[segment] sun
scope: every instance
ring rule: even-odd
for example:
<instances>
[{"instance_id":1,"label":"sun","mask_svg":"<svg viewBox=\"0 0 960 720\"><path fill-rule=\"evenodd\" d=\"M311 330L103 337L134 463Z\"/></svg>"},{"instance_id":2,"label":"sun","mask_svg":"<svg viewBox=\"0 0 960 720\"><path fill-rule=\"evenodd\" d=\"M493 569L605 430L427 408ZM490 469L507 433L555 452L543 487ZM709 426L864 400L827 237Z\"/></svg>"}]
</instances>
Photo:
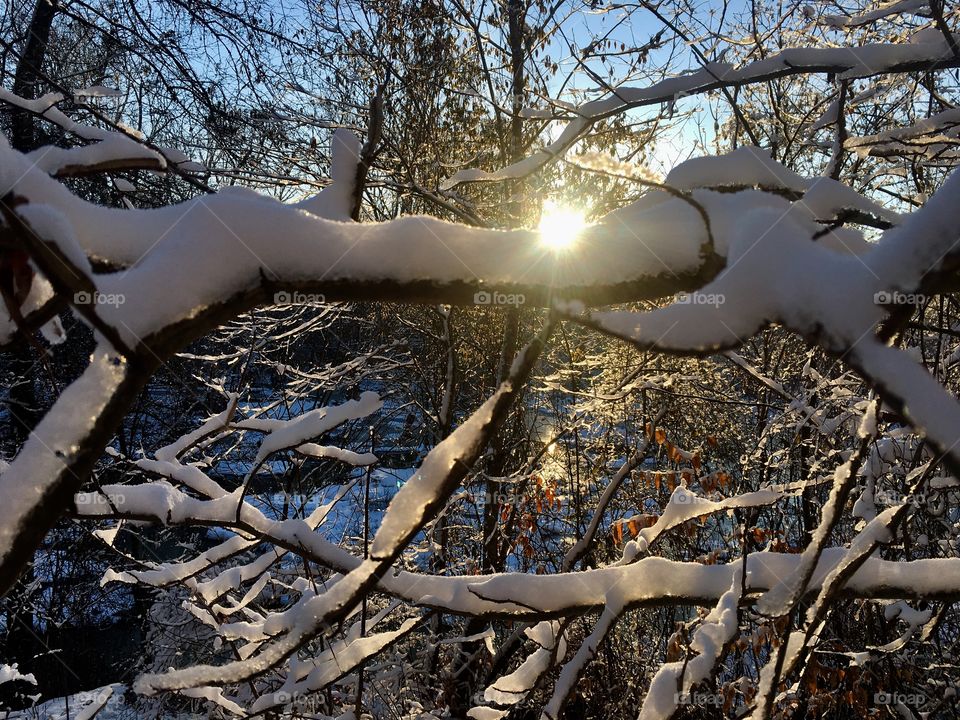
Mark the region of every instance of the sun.
<instances>
[{"instance_id":1,"label":"sun","mask_svg":"<svg viewBox=\"0 0 960 720\"><path fill-rule=\"evenodd\" d=\"M587 225L584 211L573 207L560 205L551 201L545 201L538 228L541 242L553 250L558 251L569 248Z\"/></svg>"}]
</instances>

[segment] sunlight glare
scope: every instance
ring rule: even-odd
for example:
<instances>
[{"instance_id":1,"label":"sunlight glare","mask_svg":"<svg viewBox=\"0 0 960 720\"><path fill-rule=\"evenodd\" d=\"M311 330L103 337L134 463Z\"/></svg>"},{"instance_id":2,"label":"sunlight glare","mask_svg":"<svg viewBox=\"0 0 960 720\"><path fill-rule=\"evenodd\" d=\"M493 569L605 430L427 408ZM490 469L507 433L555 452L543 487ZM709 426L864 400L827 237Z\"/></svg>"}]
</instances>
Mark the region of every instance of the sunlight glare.
<instances>
[{"instance_id":1,"label":"sunlight glare","mask_svg":"<svg viewBox=\"0 0 960 720\"><path fill-rule=\"evenodd\" d=\"M587 225L585 215L582 210L567 206L559 205L551 201L545 201L538 229L541 238L541 242L555 251L559 251L569 248Z\"/></svg>"}]
</instances>

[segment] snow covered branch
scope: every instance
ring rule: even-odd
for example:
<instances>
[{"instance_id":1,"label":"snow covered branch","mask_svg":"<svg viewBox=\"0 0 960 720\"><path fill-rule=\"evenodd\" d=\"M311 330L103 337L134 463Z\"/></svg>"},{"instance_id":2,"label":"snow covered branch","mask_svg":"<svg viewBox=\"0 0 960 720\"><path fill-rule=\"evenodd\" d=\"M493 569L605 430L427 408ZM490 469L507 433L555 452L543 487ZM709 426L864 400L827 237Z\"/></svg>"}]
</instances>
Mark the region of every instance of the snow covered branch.
<instances>
[{"instance_id":1,"label":"snow covered branch","mask_svg":"<svg viewBox=\"0 0 960 720\"><path fill-rule=\"evenodd\" d=\"M925 28L909 44L889 43L868 44L857 47L808 48L790 48L738 68L723 62L709 62L701 69L686 75L670 78L645 87L618 87L608 97L587 103L573 110L574 116L559 137L542 150L518 162L493 172L487 172L473 168L460 171L444 182L443 187L449 189L466 182L510 180L525 177L541 169L565 153L599 121L635 108L674 102L681 98L721 89L761 83L796 75L825 74L845 79L919 71L925 72L954 67L960 63L943 34L935 28Z\"/></svg>"}]
</instances>

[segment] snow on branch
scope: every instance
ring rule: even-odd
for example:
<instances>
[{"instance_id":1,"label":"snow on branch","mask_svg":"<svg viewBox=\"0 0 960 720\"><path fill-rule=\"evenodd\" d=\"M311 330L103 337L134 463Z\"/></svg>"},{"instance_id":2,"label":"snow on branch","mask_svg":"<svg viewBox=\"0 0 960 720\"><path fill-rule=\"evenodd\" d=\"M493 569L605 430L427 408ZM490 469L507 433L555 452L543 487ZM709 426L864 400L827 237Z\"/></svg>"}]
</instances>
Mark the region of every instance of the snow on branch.
<instances>
[{"instance_id":1,"label":"snow on branch","mask_svg":"<svg viewBox=\"0 0 960 720\"><path fill-rule=\"evenodd\" d=\"M914 71L927 72L937 69L953 67L960 63L944 36L933 28L927 28L918 33L911 43L875 43L852 47L810 48L790 48L738 68L724 62L709 62L701 69L686 75L666 79L646 87L617 87L608 97L581 105L558 138L536 154L493 172L472 168L461 170L442 183L441 188L449 190L464 182L499 181L521 178L536 172L562 155L588 132L594 124L606 118L638 107L673 102L680 98L720 89L765 82L779 78L804 74L828 74L844 79Z\"/></svg>"},{"instance_id":2,"label":"snow on branch","mask_svg":"<svg viewBox=\"0 0 960 720\"><path fill-rule=\"evenodd\" d=\"M821 22L832 27L849 29L871 24L880 19L888 18L898 14L914 14L927 17L931 14L929 0L894 0L893 1L880 3L878 7L872 10L850 15L829 15L822 18Z\"/></svg>"},{"instance_id":3,"label":"snow on branch","mask_svg":"<svg viewBox=\"0 0 960 720\"><path fill-rule=\"evenodd\" d=\"M420 618L408 618L395 630L378 633L364 637L343 640L332 643L331 647L306 663L297 663L288 677L278 690L260 697L251 707L251 712L260 713L289 704L291 698L304 697L328 686L340 678L352 672L367 659L374 656L411 633L420 625Z\"/></svg>"},{"instance_id":4,"label":"snow on branch","mask_svg":"<svg viewBox=\"0 0 960 720\"><path fill-rule=\"evenodd\" d=\"M486 705L477 705L468 712L468 716L474 720L497 720L508 715L511 708L522 702L535 688L537 684L566 654L567 642L563 633L563 624L556 621L543 621L532 627L526 629L524 633L536 646L533 652L511 673L499 678L484 690L483 697Z\"/></svg>"},{"instance_id":5,"label":"snow on branch","mask_svg":"<svg viewBox=\"0 0 960 720\"><path fill-rule=\"evenodd\" d=\"M287 449L297 449L305 454L319 457L334 455L332 451L323 456L321 447L306 441L320 436L349 421L366 417L380 410L383 404L376 392L363 392L357 400L351 400L339 405L313 409L289 420L267 419L251 419L237 422L234 427L241 430L246 429L264 432L254 464L254 470L272 454Z\"/></svg>"},{"instance_id":6,"label":"snow on branch","mask_svg":"<svg viewBox=\"0 0 960 720\"><path fill-rule=\"evenodd\" d=\"M435 576L405 571L381 576L376 589L419 606L464 615L537 619L604 607L609 589L621 587L625 607L689 604L714 604L729 587L742 558L721 566L646 557L624 565L544 576L516 573L487 576ZM101 492L81 494L76 498L80 517L93 518L149 519L168 524L214 525L253 534L261 540L304 556L321 565L346 574L360 566L361 559L315 534L303 520L272 520L248 502L244 504L240 523L235 520L235 497L208 501L192 498L165 483L154 483L132 486L104 486ZM870 558L846 585L843 592L854 597L951 598L960 593L949 573L960 568L959 559L936 559L900 562ZM801 555L765 551L750 554L747 559L747 588L758 594L774 588L789 589L785 583L801 568ZM162 584L192 576L196 569L227 558L245 542L240 538L211 550L202 563L163 570L163 575L143 575L145 579ZM805 592L814 593L831 570L847 556L845 548L825 548ZM111 574L110 579L124 580Z\"/></svg>"},{"instance_id":7,"label":"snow on branch","mask_svg":"<svg viewBox=\"0 0 960 720\"><path fill-rule=\"evenodd\" d=\"M719 599L717 604L697 628L690 642L690 647L698 653L693 658L667 663L661 666L652 681L639 715L639 720L663 720L672 716L678 708L681 697L688 695L695 686L707 679L724 653L725 645L736 637L738 629L738 609L742 578L735 572L730 588Z\"/></svg>"},{"instance_id":8,"label":"snow on branch","mask_svg":"<svg viewBox=\"0 0 960 720\"><path fill-rule=\"evenodd\" d=\"M138 138L126 133L107 130L75 121L58 108L57 104L64 100L64 95L57 93L49 93L35 100L29 100L18 96L6 89L0 87L0 101L35 114L68 132L92 144L70 148L50 147L40 148L26 155L34 167L58 178L112 170L145 169L160 171L167 167L167 161L162 154L148 147Z\"/></svg>"},{"instance_id":9,"label":"snow on branch","mask_svg":"<svg viewBox=\"0 0 960 720\"><path fill-rule=\"evenodd\" d=\"M553 327L549 324L541 336L532 341L516 358L506 379L494 395L466 421L427 455L417 474L392 500L371 544L370 557L328 585L324 592L304 594L294 607L271 618L270 635L252 656L223 665L195 667L141 676L135 688L145 694L210 685L220 686L244 681L279 665L312 638L327 632L353 609L364 594L373 589L410 541L441 508L478 458L521 390ZM185 521L200 502L220 521L229 524L228 517L255 522L264 516L243 499L242 489L228 496L209 501L200 501L170 492L174 489L160 482L141 487L135 511L149 515L164 507L167 521ZM111 489L126 508L128 499L121 487ZM102 507L104 515L109 515L115 503ZM301 541L305 542L314 535L307 531Z\"/></svg>"},{"instance_id":10,"label":"snow on branch","mask_svg":"<svg viewBox=\"0 0 960 720\"><path fill-rule=\"evenodd\" d=\"M773 488L712 501L683 486L674 489L656 523L639 531L614 565L571 571L594 543L614 494L645 458L651 438L641 441L612 478L580 542L571 542L560 572L435 575L393 567L464 483L519 396L553 329L556 314L653 351L699 356L739 346L776 322L852 365L960 476L960 405L922 365L891 345L885 324L905 314L895 297L921 297L957 268L959 173L917 212L903 217L830 178L804 179L754 147L682 164L655 190L585 229L570 256L557 256L533 230L496 231L414 216L371 225L349 222L345 210L353 198L358 143L349 133L334 135L333 183L315 198L290 206L240 188L156 210L109 210L84 202L38 169L35 162L0 143L0 194L8 198L3 233L30 253L41 277L21 307L31 313L72 290L124 299L114 304L71 302L102 340L82 377L67 388L0 479L0 585L7 586L98 459L129 404L160 362L211 327L260 303L283 304L290 291L317 291L335 297L464 302L478 289L526 290L534 301L556 300L545 331L518 355L504 384L428 453L412 476L393 496L362 556L326 540L320 532L330 506L321 506L304 518L270 517L239 489L228 490L191 458L227 434L261 435L248 482L272 454L285 451L362 467L378 462L375 455L311 442L334 428L380 411L384 402L373 391L284 420L267 415L237 420L238 395L228 396L226 409L130 468L163 479L136 485L114 484L74 497L79 517L215 527L229 536L192 558L106 574L103 581L140 582L157 588L179 583L191 593L185 607L238 650L231 661L145 674L135 687L146 695L171 690L207 699L234 713L243 710L225 688L274 672L283 678L280 688L251 703L255 713L283 706L290 694L317 692L413 632L430 612L540 622L526 634L538 647L512 672L491 682L471 718L502 717L531 693L552 669L561 668L543 717L559 717L582 673L625 610L688 604L714 607L693 632L691 659L666 664L654 677L640 717L668 717L677 709L676 695L707 679L738 630L738 607L747 602L769 616L789 616L805 598L818 598L806 632L791 634L762 668L758 713L769 709L780 676L802 662L828 600L840 597L957 600L960 559L886 560L871 554L903 507L878 513L866 491L854 511L869 524L849 548L829 544L863 464L872 463L878 411L854 408L843 418L863 416L857 452L844 456L813 539L802 554L761 550L721 565L677 561L646 555L658 537L697 518L773 505L796 494ZM866 74L867 59L885 62L886 71L921 61L943 62L943 47L927 40L889 54L865 48L783 53L737 71L713 67L733 84L782 75L844 61L847 75ZM339 638L341 626L374 591L410 606L393 630ZM252 606L289 557L329 572L316 583L300 577L284 589L291 602L281 611L259 614ZM584 302L655 298L694 288L657 310L586 312ZM734 353L732 360L799 413L816 412L808 396L793 396ZM601 615L569 659L565 630L577 615L596 611ZM839 221L852 218L885 229L875 242ZM710 83L698 74L664 82L691 83L702 92ZM639 90L617 102L653 102ZM452 423L454 415L444 398L440 415ZM819 420L810 422L826 437L831 434Z\"/></svg>"},{"instance_id":11,"label":"snow on branch","mask_svg":"<svg viewBox=\"0 0 960 720\"><path fill-rule=\"evenodd\" d=\"M960 233L953 217L960 194L960 173L954 173L928 203L885 233L879 241L858 254L840 253L823 242L823 232L802 209L783 200L744 210L726 248L727 265L712 282L668 306L645 313L610 311L581 314L582 307L575 303L559 304L568 317L641 347L682 354L709 353L736 347L774 321L807 337L814 338L828 351L848 357L867 379L889 394L889 399L902 406L917 428L960 466L960 456L954 442L960 435L960 405L919 365L900 351L884 347L876 338L876 327L887 316L887 308L901 296L919 297L941 268L952 266ZM720 225L717 234L722 253L724 232Z\"/></svg>"},{"instance_id":12,"label":"snow on branch","mask_svg":"<svg viewBox=\"0 0 960 720\"><path fill-rule=\"evenodd\" d=\"M844 143L844 147L864 157L913 157L950 164L960 157L960 110L952 108L916 121L911 125L887 129L874 134L848 138Z\"/></svg>"},{"instance_id":13,"label":"snow on branch","mask_svg":"<svg viewBox=\"0 0 960 720\"><path fill-rule=\"evenodd\" d=\"M577 263L568 262L544 245L535 230L501 231L467 227L427 217L407 217L377 225L335 222L245 190L232 190L156 210L113 210L84 203L54 181L38 174L16 153L0 147L11 168L0 188L26 200L17 213L61 261L69 257L79 270L90 260L122 268L137 260L126 272L92 275L82 291L92 297L123 299L80 309L84 316L119 345L133 348L144 342L159 356L172 331L192 327L197 334L216 320L263 302L282 303L291 290L317 292L329 298L365 298L471 302L477 290L521 293L529 305L554 297L575 297L594 302L660 297L700 285L717 273L727 252L733 251L732 267L749 249L752 269L761 262L753 244L793 217L811 234L826 233L810 253L820 253L813 261L864 252L865 240L855 229L819 227L848 212L877 216L888 224L900 218L833 181L802 182L757 150L743 149L725 157L692 161L674 171L681 187L724 185L738 176L741 182L772 185L804 193L787 218L757 215L764 206L783 216L790 201L759 189L734 194L697 188L684 198L655 190L634 204L613 212L585 230L577 241ZM705 345L722 347L758 324L748 315L719 333ZM337 181L322 192L342 199ZM749 213L757 222L746 230L739 221ZM728 315L742 310L732 292ZM342 203L331 200L325 211L334 216ZM702 257L706 246L718 257Z\"/></svg>"}]
</instances>

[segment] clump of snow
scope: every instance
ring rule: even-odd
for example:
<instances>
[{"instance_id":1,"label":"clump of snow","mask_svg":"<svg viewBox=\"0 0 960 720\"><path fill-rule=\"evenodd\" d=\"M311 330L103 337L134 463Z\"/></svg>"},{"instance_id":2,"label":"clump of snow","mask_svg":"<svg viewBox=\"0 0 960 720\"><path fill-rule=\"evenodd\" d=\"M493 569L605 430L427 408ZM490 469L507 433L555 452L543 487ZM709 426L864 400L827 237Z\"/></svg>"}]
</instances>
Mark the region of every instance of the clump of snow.
<instances>
[{"instance_id":1,"label":"clump of snow","mask_svg":"<svg viewBox=\"0 0 960 720\"><path fill-rule=\"evenodd\" d=\"M0 685L18 680L30 683L36 685L37 683L35 676L32 673L24 674L19 671L17 662L13 664L0 664Z\"/></svg>"},{"instance_id":2,"label":"clump of snow","mask_svg":"<svg viewBox=\"0 0 960 720\"><path fill-rule=\"evenodd\" d=\"M750 146L743 146L724 156L696 158L685 161L671 170L667 175L666 184L678 189L687 190L704 187L741 186L756 186L797 191L802 192L808 187L809 181L779 163L773 161L768 150Z\"/></svg>"},{"instance_id":3,"label":"clump of snow","mask_svg":"<svg viewBox=\"0 0 960 720\"><path fill-rule=\"evenodd\" d=\"M334 132L331 139L331 185L313 197L299 203L298 207L320 217L341 221L350 221L358 165L361 147L359 139L351 131L341 128Z\"/></svg>"}]
</instances>

